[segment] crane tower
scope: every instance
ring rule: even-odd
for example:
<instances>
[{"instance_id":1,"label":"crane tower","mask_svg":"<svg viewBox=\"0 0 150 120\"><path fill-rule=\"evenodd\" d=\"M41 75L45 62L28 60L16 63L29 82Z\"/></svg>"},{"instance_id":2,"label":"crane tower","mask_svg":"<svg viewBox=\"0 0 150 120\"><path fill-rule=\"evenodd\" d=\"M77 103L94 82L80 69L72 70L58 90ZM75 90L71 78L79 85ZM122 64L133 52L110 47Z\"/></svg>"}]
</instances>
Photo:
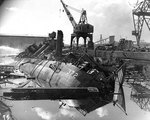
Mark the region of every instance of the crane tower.
<instances>
[{"instance_id":1,"label":"crane tower","mask_svg":"<svg viewBox=\"0 0 150 120\"><path fill-rule=\"evenodd\" d=\"M134 27L134 31L132 31L132 35L135 35L137 41L137 45L140 46L140 40L143 27L144 22L145 22L149 30L150 30L150 0L144 0L138 4L132 12L133 16Z\"/></svg>"},{"instance_id":2,"label":"crane tower","mask_svg":"<svg viewBox=\"0 0 150 120\"><path fill-rule=\"evenodd\" d=\"M65 4L62 0L60 0L67 15L69 19L69 20L71 23L73 27L73 33L71 35L71 48L73 43L74 38L76 38L77 48L79 44L79 39L81 36L84 40L84 47L86 47L87 40L87 36L89 38L88 45L89 48L93 48L94 47L93 44L93 30L94 32L93 28L94 29L93 25L89 24L88 25L86 10L82 9L80 18L78 23L75 21L72 15L68 9L69 6Z\"/></svg>"}]
</instances>

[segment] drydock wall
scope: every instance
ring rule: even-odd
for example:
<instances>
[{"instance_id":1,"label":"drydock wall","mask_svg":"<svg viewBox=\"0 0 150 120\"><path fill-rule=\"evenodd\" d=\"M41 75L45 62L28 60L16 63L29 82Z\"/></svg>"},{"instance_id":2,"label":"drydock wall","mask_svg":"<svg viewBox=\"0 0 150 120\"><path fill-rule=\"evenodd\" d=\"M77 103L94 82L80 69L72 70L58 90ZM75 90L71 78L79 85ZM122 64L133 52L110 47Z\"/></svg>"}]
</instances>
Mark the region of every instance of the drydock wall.
<instances>
[{"instance_id":1,"label":"drydock wall","mask_svg":"<svg viewBox=\"0 0 150 120\"><path fill-rule=\"evenodd\" d=\"M4 35L0 35L0 46L7 46L15 48L23 49L30 45L34 43L38 44L41 43L41 42L46 40L48 38L46 37L31 36L18 36Z\"/></svg>"}]
</instances>

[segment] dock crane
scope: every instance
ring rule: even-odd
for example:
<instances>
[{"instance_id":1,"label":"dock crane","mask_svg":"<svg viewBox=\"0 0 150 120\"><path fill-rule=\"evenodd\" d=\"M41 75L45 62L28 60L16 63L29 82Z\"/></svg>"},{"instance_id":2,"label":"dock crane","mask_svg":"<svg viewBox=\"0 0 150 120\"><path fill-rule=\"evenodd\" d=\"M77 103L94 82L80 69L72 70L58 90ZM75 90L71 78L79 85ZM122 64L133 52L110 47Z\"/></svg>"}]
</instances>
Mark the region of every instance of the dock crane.
<instances>
[{"instance_id":1,"label":"dock crane","mask_svg":"<svg viewBox=\"0 0 150 120\"><path fill-rule=\"evenodd\" d=\"M132 12L133 16L134 28L136 30L132 31L132 35L135 35L137 41L137 45L140 46L140 40L143 27L144 22L145 22L150 32L150 0L144 0L138 4L137 5L135 8L135 10L134 8Z\"/></svg>"},{"instance_id":2,"label":"dock crane","mask_svg":"<svg viewBox=\"0 0 150 120\"><path fill-rule=\"evenodd\" d=\"M73 43L74 38L76 38L77 48L79 44L79 39L81 36L84 40L84 47L86 47L86 43L87 37L91 40L88 41L88 47L89 49L93 49L94 48L93 39L93 33L94 29L93 25L89 24L88 25L86 10L82 9L80 18L78 23L77 24L73 17L71 13L70 12L67 7L69 7L69 6L65 4L62 0L59 1L61 2L66 13L73 27L73 33L71 35L71 48Z\"/></svg>"}]
</instances>

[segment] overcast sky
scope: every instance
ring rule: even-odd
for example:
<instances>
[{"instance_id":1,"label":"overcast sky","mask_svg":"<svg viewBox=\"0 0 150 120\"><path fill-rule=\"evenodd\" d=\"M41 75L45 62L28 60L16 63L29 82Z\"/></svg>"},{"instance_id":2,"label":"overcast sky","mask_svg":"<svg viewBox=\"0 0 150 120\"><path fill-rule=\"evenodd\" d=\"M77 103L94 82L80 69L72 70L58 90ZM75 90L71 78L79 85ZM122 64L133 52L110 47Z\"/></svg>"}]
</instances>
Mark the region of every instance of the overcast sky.
<instances>
[{"instance_id":1,"label":"overcast sky","mask_svg":"<svg viewBox=\"0 0 150 120\"><path fill-rule=\"evenodd\" d=\"M0 34L26 35L47 36L50 32L58 30L63 30L65 43L70 43L70 34L72 33L73 29L73 28L65 12L62 11L63 9L62 5L59 0L6 0L10 2L6 2L1 8L0 16ZM115 37L117 41L121 38L123 37L129 39L135 40L135 37L131 35L133 29L132 12L133 7L134 3L138 0L63 0L64 2L65 3L71 6L80 10L83 8L86 9L87 13L88 21L90 24L94 25L94 41L95 41L99 40L100 36L100 34L103 34L103 38L105 38L109 36L109 35L113 35L117 36ZM77 22L79 21L80 13L73 11L69 9L72 14ZM145 27L144 31L146 31L142 35L142 39L145 39L147 42L149 30Z\"/></svg>"}]
</instances>

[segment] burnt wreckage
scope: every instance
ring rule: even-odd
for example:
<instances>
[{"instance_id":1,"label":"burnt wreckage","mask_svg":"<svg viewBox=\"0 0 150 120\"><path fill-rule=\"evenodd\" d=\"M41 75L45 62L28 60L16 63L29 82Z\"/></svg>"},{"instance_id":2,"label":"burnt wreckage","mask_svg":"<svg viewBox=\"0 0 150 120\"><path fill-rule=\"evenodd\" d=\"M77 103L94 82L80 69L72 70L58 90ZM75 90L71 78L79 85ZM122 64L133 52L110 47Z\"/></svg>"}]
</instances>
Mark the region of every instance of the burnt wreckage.
<instances>
[{"instance_id":1,"label":"burnt wreckage","mask_svg":"<svg viewBox=\"0 0 150 120\"><path fill-rule=\"evenodd\" d=\"M27 82L20 85L16 88L13 88L9 91L3 93L3 96L8 99L15 100L44 100L48 99L53 100L59 100L63 103L59 106L61 107L65 105L76 108L79 111L84 115L90 112L111 102L115 104L119 99L113 100L114 96L122 96L121 92L119 93L114 93L116 79L118 78L120 86L122 87L123 81L123 76L118 74L123 74L123 69L124 63L120 63L115 67L107 65L102 64L102 61L90 55L81 47L65 47L63 43L63 35L62 31L58 31L56 39L56 32L54 32L48 36L50 36L48 40L39 45L34 44L30 46L23 52L16 56L15 68L20 70L22 72L27 76ZM37 87L25 87L31 81L35 83ZM123 109L125 110L125 106Z\"/></svg>"}]
</instances>

